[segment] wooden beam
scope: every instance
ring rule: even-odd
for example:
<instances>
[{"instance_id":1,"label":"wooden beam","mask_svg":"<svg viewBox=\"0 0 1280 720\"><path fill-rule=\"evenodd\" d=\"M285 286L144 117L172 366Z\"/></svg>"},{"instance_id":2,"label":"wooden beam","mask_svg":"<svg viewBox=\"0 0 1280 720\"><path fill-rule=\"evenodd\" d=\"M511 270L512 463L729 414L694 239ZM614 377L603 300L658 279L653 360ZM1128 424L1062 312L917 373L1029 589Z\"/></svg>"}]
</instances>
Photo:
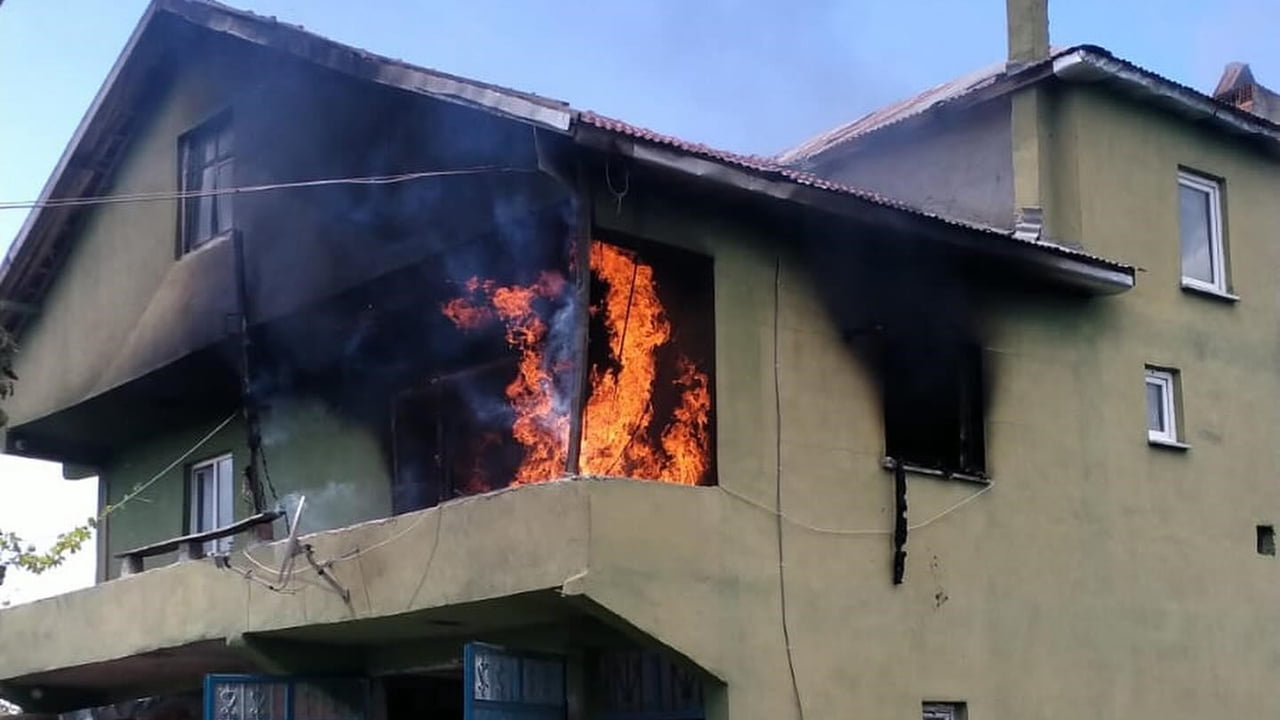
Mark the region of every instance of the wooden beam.
<instances>
[{"instance_id":1,"label":"wooden beam","mask_svg":"<svg viewBox=\"0 0 1280 720\"><path fill-rule=\"evenodd\" d=\"M124 559L126 567L131 567L133 562L137 562L138 567L136 571L141 571L141 558L159 555L178 550L184 546L201 546L207 542L235 535L259 526L269 524L284 515L279 511L270 511L256 514L224 527L199 533L190 534L117 553L115 557Z\"/></svg>"}]
</instances>

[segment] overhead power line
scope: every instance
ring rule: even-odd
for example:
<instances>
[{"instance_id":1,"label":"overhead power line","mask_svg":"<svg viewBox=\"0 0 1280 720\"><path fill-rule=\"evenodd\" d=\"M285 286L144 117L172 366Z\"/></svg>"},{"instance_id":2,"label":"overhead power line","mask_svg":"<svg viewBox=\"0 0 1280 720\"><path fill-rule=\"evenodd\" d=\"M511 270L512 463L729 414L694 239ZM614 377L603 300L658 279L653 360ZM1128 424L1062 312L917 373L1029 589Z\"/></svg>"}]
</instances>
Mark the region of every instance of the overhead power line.
<instances>
[{"instance_id":1,"label":"overhead power line","mask_svg":"<svg viewBox=\"0 0 1280 720\"><path fill-rule=\"evenodd\" d=\"M500 173L535 173L539 170L532 168L493 166L481 166L461 169L424 171L387 175L344 177L203 190L156 192L25 201L0 201L0 210L82 206L162 201L225 195L246 194L285 189L343 185L383 185L399 183L425 178Z\"/></svg>"}]
</instances>

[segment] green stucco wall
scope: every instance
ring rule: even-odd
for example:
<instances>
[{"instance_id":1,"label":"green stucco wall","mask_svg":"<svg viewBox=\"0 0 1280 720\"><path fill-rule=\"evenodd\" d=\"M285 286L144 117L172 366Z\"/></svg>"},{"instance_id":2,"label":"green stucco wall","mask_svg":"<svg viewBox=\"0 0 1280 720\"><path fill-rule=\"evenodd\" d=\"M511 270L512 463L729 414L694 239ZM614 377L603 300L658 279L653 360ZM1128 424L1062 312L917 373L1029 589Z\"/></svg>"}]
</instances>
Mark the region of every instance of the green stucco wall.
<instances>
[{"instance_id":1,"label":"green stucco wall","mask_svg":"<svg viewBox=\"0 0 1280 720\"><path fill-rule=\"evenodd\" d=\"M980 498L909 536L906 584L892 586L888 535L892 512L892 482L882 467L883 435L877 394L815 296L808 274L783 260L779 303L774 306L774 256L748 234L660 205L631 204L629 220L653 237L706 249L716 257L718 450L721 488L770 507L780 477L785 512L784 539L791 647L806 717L914 717L924 699L968 701L971 717L1267 716L1280 710L1272 636L1280 627L1276 559L1255 554L1255 526L1280 517L1275 406L1280 395L1270 282L1280 268L1267 228L1280 227L1280 206L1266 200L1277 185L1276 168L1242 147L1203 141L1193 130L1090 94L1064 104L1076 122L1085 235L1078 240L1091 250L1145 267L1136 291L1113 298L1087 300L996 289L984 296L985 354L992 368L987 450L993 487ZM671 507L637 485L601 490L628 496L616 504L592 503L597 513L593 571L585 590L626 618L703 663L727 681L730 712L734 718L796 717L781 631L774 517L734 495L714 506ZM1225 177L1236 306L1179 290L1175 172L1179 163ZM1188 451L1152 447L1145 441L1144 363L1181 368ZM909 480L910 521L923 522L982 488L915 475ZM778 325L779 426L775 422L773 358L775 311ZM602 205L601 223L620 222ZM661 518L659 528L627 518Z\"/></svg>"},{"instance_id":2,"label":"green stucco wall","mask_svg":"<svg viewBox=\"0 0 1280 720\"><path fill-rule=\"evenodd\" d=\"M89 212L74 247L48 291L41 308L23 332L15 369L22 382L5 406L14 426L76 403L92 391L123 347L176 259L177 227L177 202L146 202L102 205ZM144 112L110 184L102 190L106 194L173 192L178 188L178 137L225 107L229 86L241 71L232 57L217 63L207 60L175 66L171 86L158 94L162 99Z\"/></svg>"},{"instance_id":3,"label":"green stucco wall","mask_svg":"<svg viewBox=\"0 0 1280 720\"><path fill-rule=\"evenodd\" d=\"M349 525L391 514L390 481L380 449L370 433L333 415L322 404L304 400L288 400L273 404L263 419L263 439L271 480L283 508L293 512L300 496L307 497L299 530L305 534ZM189 467L203 460L231 453L237 480L236 518L242 518L252 513L248 502L241 491L242 473L248 458L242 421L238 416L184 461L160 478L136 498L112 513L99 539L107 556L186 533L187 482ZM103 469L100 478L111 504L153 477L217 427L224 418L213 418L207 423L177 432L158 434L156 439L119 455ZM112 557L104 577L115 577L119 572L119 561ZM173 555L147 559L148 568L173 561ZM283 520L274 526L277 538L287 532ZM268 502L275 507L276 499L268 492Z\"/></svg>"}]
</instances>

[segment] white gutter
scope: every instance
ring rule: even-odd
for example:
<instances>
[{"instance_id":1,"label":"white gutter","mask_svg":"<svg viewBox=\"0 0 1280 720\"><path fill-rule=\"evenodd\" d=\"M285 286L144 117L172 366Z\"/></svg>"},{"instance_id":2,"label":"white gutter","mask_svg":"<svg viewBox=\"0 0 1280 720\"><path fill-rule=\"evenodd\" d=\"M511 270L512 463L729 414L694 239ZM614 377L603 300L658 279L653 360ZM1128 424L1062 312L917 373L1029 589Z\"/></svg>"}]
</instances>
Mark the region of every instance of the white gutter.
<instances>
[{"instance_id":1,"label":"white gutter","mask_svg":"<svg viewBox=\"0 0 1280 720\"><path fill-rule=\"evenodd\" d=\"M1156 101L1189 118L1210 121L1233 133L1254 137L1274 143L1280 153L1280 128L1270 127L1266 120L1243 111L1229 108L1199 92L1158 77L1120 60L1081 47L1053 60L1053 74L1064 81L1079 83L1106 82L1149 101Z\"/></svg>"}]
</instances>

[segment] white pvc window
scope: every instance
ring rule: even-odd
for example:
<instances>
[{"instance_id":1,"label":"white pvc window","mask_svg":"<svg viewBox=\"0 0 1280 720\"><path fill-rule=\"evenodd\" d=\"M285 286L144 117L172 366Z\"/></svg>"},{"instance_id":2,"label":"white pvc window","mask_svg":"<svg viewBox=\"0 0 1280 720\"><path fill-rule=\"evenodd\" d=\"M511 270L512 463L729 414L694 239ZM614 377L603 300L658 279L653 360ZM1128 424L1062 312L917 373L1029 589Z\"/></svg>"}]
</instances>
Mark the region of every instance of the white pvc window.
<instances>
[{"instance_id":1,"label":"white pvc window","mask_svg":"<svg viewBox=\"0 0 1280 720\"><path fill-rule=\"evenodd\" d=\"M1183 286L1223 294L1228 293L1223 241L1221 187L1219 182L1187 172L1180 172L1178 177L1179 189L1179 227L1181 246L1181 273Z\"/></svg>"},{"instance_id":2,"label":"white pvc window","mask_svg":"<svg viewBox=\"0 0 1280 720\"><path fill-rule=\"evenodd\" d=\"M212 531L234 523L234 481L232 456L226 455L193 465L190 471L189 498L189 532L196 533ZM230 552L232 538L223 538L205 543L205 554Z\"/></svg>"},{"instance_id":3,"label":"white pvc window","mask_svg":"<svg viewBox=\"0 0 1280 720\"><path fill-rule=\"evenodd\" d=\"M1177 443L1177 422L1174 398L1175 388L1175 379L1173 371L1149 368L1146 372L1146 400L1148 441L1159 443Z\"/></svg>"}]
</instances>

